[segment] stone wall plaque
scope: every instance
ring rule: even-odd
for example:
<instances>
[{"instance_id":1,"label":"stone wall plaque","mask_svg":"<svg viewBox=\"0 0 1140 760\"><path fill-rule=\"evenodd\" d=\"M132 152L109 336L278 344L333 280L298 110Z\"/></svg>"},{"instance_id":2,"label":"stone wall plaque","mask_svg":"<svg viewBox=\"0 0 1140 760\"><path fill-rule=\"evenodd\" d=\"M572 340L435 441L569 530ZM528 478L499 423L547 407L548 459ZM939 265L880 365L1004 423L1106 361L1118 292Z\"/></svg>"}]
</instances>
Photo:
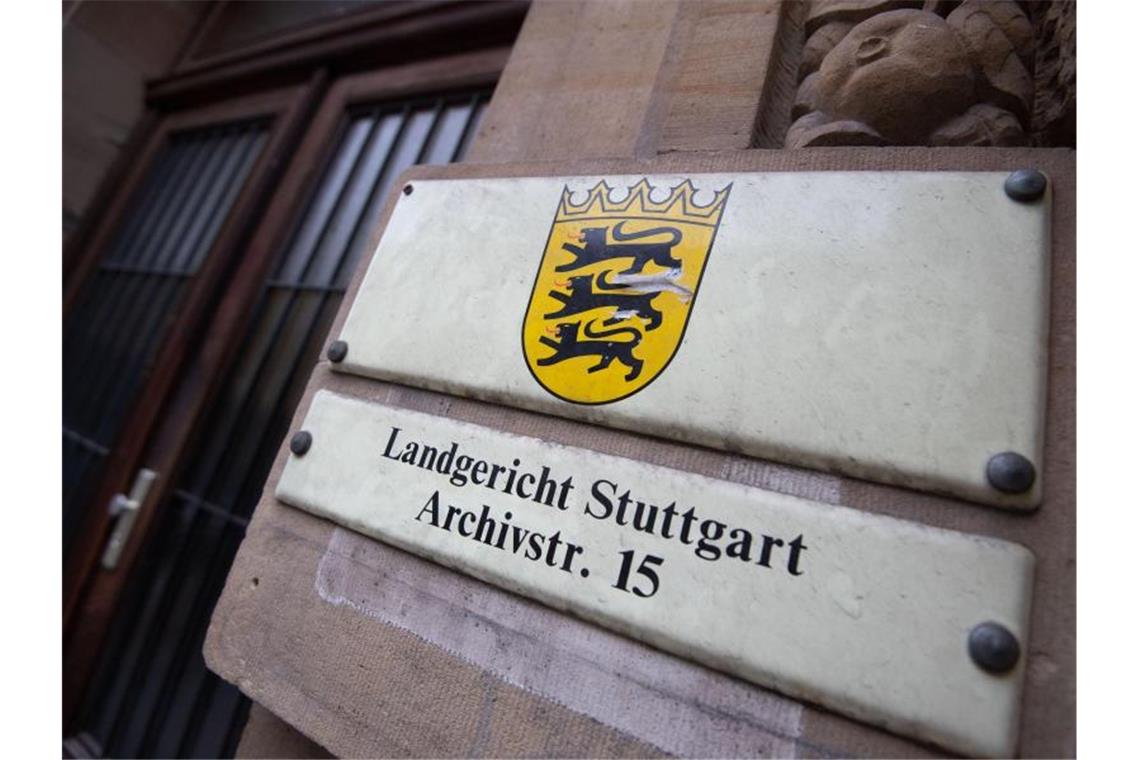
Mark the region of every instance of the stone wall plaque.
<instances>
[{"instance_id":1,"label":"stone wall plaque","mask_svg":"<svg viewBox=\"0 0 1140 760\"><path fill-rule=\"evenodd\" d=\"M318 391L303 423L312 443L301 455L291 454L276 489L278 499L427 558L744 679L965 754L1007 756L1015 752L1024 658L1015 654L992 673L994 661L970 652L970 637L980 624L996 624L1017 642L1026 642L1034 560L1029 550L1008 542L935 528L502 432L466 423Z\"/></svg>"},{"instance_id":2,"label":"stone wall plaque","mask_svg":"<svg viewBox=\"0 0 1140 760\"><path fill-rule=\"evenodd\" d=\"M810 172L535 178L418 180L403 188L339 337L348 346L340 370L499 402L597 423L1014 508L1031 508L1041 503L1041 482L1032 475L1042 459L1049 279L1049 190L1034 200L1014 200L1004 191L1006 173ZM1006 452L1016 455L1024 470L1000 490L986 474L991 459Z\"/></svg>"}]
</instances>

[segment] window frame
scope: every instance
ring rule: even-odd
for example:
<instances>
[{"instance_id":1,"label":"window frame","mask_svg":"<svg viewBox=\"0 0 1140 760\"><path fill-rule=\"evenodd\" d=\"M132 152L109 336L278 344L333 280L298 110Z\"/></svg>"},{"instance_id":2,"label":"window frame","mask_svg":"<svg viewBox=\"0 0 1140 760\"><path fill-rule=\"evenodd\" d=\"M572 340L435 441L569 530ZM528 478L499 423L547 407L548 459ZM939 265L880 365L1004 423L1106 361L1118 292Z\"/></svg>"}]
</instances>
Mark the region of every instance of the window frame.
<instances>
[{"instance_id":1,"label":"window frame","mask_svg":"<svg viewBox=\"0 0 1140 760\"><path fill-rule=\"evenodd\" d=\"M65 315L98 263L98 255L113 233L129 199L170 132L227 119L270 113L276 115L270 140L207 259L211 281L194 288L192 306L171 329L172 340L161 350L151 377L146 382L92 500L85 508L87 520L65 571L64 678L65 728L75 719L124 588L157 524L157 507L166 502L190 451L203 414L235 359L266 278L334 147L349 109L382 101L426 97L455 90L495 86L512 50L506 44L339 76L330 86L326 68L318 69L305 84L272 90L180 112L162 119L145 141L104 214L78 253L65 284ZM161 474L141 507L115 572L102 571L97 563L113 521L104 506L116 492L125 492L138 469L145 466ZM222 264L236 253L238 259L221 285Z\"/></svg>"}]
</instances>

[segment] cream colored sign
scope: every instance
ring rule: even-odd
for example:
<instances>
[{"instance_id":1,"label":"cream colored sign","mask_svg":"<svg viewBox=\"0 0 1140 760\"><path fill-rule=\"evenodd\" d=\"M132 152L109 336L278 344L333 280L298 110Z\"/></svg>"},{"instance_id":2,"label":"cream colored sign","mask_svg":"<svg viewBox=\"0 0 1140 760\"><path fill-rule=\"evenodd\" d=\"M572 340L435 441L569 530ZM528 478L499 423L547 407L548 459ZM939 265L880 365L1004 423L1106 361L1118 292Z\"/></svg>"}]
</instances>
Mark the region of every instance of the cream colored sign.
<instances>
[{"instance_id":1,"label":"cream colored sign","mask_svg":"<svg viewBox=\"0 0 1140 760\"><path fill-rule=\"evenodd\" d=\"M276 489L280 500L510 590L532 597L664 649L785 693L971 755L1008 755L1015 752L1023 663L1001 676L976 667L967 652L967 637L977 624L995 620L1026 642L1034 560L1026 548L1002 541L947 531L510 434L452 420L319 392L303 423L314 441L303 457L291 456Z\"/></svg>"},{"instance_id":2,"label":"cream colored sign","mask_svg":"<svg viewBox=\"0 0 1140 760\"><path fill-rule=\"evenodd\" d=\"M1020 509L1036 506L1042 493L1039 481L1023 494L1002 494L987 482L986 464L996 453L1016 452L1041 468L1049 283L1048 198L1026 205L1004 195L1002 173L826 173L713 174L414 181L411 194L400 196L339 338L348 343L345 371L498 401L555 414Z\"/></svg>"}]
</instances>

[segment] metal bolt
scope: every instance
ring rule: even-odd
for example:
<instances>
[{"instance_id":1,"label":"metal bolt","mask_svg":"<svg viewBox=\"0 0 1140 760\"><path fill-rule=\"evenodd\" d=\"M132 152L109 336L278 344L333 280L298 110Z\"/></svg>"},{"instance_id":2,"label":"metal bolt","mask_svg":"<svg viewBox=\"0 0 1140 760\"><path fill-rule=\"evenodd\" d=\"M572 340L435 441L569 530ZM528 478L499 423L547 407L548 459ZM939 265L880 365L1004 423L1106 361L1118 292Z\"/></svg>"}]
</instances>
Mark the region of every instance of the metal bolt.
<instances>
[{"instance_id":1,"label":"metal bolt","mask_svg":"<svg viewBox=\"0 0 1140 760\"><path fill-rule=\"evenodd\" d=\"M1001 624L991 621L977 624L971 631L968 640L968 651L971 658L980 668L992 673L1005 673L1014 668L1020 657L1020 645L1014 634Z\"/></svg>"},{"instance_id":2,"label":"metal bolt","mask_svg":"<svg viewBox=\"0 0 1140 760\"><path fill-rule=\"evenodd\" d=\"M1005 193L1012 199L1021 202L1032 202L1042 197L1047 187L1047 179L1042 172L1032 169L1016 170L1008 176L1004 184Z\"/></svg>"},{"instance_id":3,"label":"metal bolt","mask_svg":"<svg viewBox=\"0 0 1140 760\"><path fill-rule=\"evenodd\" d=\"M413 191L413 186L410 184L408 184L403 187L403 193L406 195L411 195Z\"/></svg>"},{"instance_id":4,"label":"metal bolt","mask_svg":"<svg viewBox=\"0 0 1140 760\"><path fill-rule=\"evenodd\" d=\"M1015 452L1002 452L991 457L986 468L986 476L991 486L1000 491L1012 494L1023 493L1029 490L1035 482L1036 473L1034 466L1027 458Z\"/></svg>"},{"instance_id":5,"label":"metal bolt","mask_svg":"<svg viewBox=\"0 0 1140 760\"><path fill-rule=\"evenodd\" d=\"M309 449L312 443L312 434L303 430L296 433L292 438L289 445L292 453L299 457L304 455Z\"/></svg>"},{"instance_id":6,"label":"metal bolt","mask_svg":"<svg viewBox=\"0 0 1140 760\"><path fill-rule=\"evenodd\" d=\"M328 359L334 363L340 363L346 358L348 351L348 344L342 340L336 340L328 346L326 354Z\"/></svg>"}]
</instances>

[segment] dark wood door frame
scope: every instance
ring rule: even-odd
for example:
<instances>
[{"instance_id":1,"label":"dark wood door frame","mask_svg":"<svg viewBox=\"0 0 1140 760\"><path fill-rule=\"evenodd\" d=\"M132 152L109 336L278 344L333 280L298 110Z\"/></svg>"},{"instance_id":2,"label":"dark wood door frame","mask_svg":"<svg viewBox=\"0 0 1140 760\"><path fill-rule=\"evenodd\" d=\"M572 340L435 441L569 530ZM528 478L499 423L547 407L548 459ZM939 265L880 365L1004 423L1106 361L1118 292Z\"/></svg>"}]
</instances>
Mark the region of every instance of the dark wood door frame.
<instances>
[{"instance_id":1,"label":"dark wood door frame","mask_svg":"<svg viewBox=\"0 0 1140 760\"><path fill-rule=\"evenodd\" d=\"M198 345L170 399L139 466L148 466L163 474L148 500L161 505L174 484L201 419L199 413L209 405L241 349L240 339L254 315L255 306L277 254L288 242L294 220L302 213L312 188L336 142L335 136L344 125L348 108L356 104L494 83L505 64L510 49L500 48L479 53L453 56L431 62L395 68L340 79L328 89L259 218ZM155 518L154 510L144 511L137 518L135 532L144 538L124 552L123 563L131 563Z\"/></svg>"},{"instance_id":2,"label":"dark wood door frame","mask_svg":"<svg viewBox=\"0 0 1140 760\"><path fill-rule=\"evenodd\" d=\"M277 119L303 133L267 146L265 162L275 164L277 172L256 179L267 201L262 213L242 213L251 222L242 235L222 229L229 253L238 240L248 240L190 356L188 339L174 340L180 345L159 357L155 367L178 366L180 371L166 371L142 392L147 397L125 427L137 432L121 444L122 454L112 463L92 509L92 520L84 531L85 538L98 534L83 559L85 564L69 568L64 580L75 587L67 599L65 626L65 726L73 719L129 573L156 524L157 506L165 503L193 441L201 411L209 405L241 347L237 342L251 318L262 284L292 229L292 222L303 209L312 184L319 175L351 106L495 84L507 62L510 47L496 47L341 77L325 90L323 73L295 93L293 100ZM143 465L161 473L138 515L133 533L113 574L101 571L96 563L111 523L106 513L97 507L128 486L128 479ZM167 131L164 123L142 153L144 163L154 156L153 144ZM224 112L215 107L200 112L217 115ZM135 168L132 178L137 182L142 173ZM252 179L246 192L254 192ZM277 158L268 158L272 148Z\"/></svg>"},{"instance_id":3,"label":"dark wood door frame","mask_svg":"<svg viewBox=\"0 0 1140 760\"><path fill-rule=\"evenodd\" d=\"M137 524L114 572L103 571L98 563L113 520L105 507L116 493L125 491L143 460L148 444L196 342L233 265L233 257L245 242L265 200L278 180L323 90L325 78L322 72L306 84L269 91L257 96L225 101L162 119L135 158L132 169L83 249L76 254L75 265L65 283L65 317L92 272L151 163L172 132L208 125L255 118L272 119L265 146L185 297L116 440L85 513L82 530L64 565L64 724L70 720L101 644L123 583L142 544L144 531ZM142 515L153 509L159 489L153 488L141 510ZM160 471L159 485L166 474Z\"/></svg>"},{"instance_id":4,"label":"dark wood door frame","mask_svg":"<svg viewBox=\"0 0 1140 760\"><path fill-rule=\"evenodd\" d=\"M275 163L274 152L279 149L283 134L281 124L297 106L296 100L305 86L294 86L274 89L254 96L218 102L160 118L152 128L146 123L155 118L153 112L143 122L146 138L134 153L124 159L131 165L114 189L101 217L94 221L91 235L66 263L64 286L64 319L74 306L79 294L96 267L142 180L172 133L224 122L265 117L274 119L270 140L254 168L246 190L236 200L235 209L258 195L250 190L268 165ZM232 225L227 225L219 236L220 241Z\"/></svg>"},{"instance_id":5,"label":"dark wood door frame","mask_svg":"<svg viewBox=\"0 0 1140 760\"><path fill-rule=\"evenodd\" d=\"M119 190L131 184L133 173L137 171L145 147L149 145L160 122L159 113L153 109L146 109L133 126L127 140L101 181L95 194L76 226L67 238L63 254L63 279L65 294L69 285L80 271L81 260L91 247L93 236L107 226L107 220L119 216L112 204L125 202L126 198ZM86 270L83 276L90 272Z\"/></svg>"},{"instance_id":6,"label":"dark wood door frame","mask_svg":"<svg viewBox=\"0 0 1140 760\"><path fill-rule=\"evenodd\" d=\"M218 12L204 23L202 33L174 72L148 83L146 100L151 107L170 108L195 103L221 87L256 88L288 76L303 75L317 66L327 67L334 76L398 67L414 61L428 61L443 56L513 44L529 8L529 0L413 0L404 2L391 2L349 14L342 18L312 23L236 49L202 56L198 52L211 24L222 22L225 13Z\"/></svg>"},{"instance_id":7,"label":"dark wood door frame","mask_svg":"<svg viewBox=\"0 0 1140 760\"><path fill-rule=\"evenodd\" d=\"M317 69L324 69L345 78L355 71L395 72L409 68L401 64L420 59L432 63L451 53L477 52L510 47L529 9L529 0L406 0L352 13L342 18L315 22L233 50L204 56L197 53L213 25L222 22L227 0L218 0L187 45L174 72L147 82L145 111L99 187L92 204L69 239L64 255L65 312L74 302L75 293L90 271L115 224L155 149L162 144L154 139L163 113L213 102L218 91L255 92L305 82Z\"/></svg>"}]
</instances>

